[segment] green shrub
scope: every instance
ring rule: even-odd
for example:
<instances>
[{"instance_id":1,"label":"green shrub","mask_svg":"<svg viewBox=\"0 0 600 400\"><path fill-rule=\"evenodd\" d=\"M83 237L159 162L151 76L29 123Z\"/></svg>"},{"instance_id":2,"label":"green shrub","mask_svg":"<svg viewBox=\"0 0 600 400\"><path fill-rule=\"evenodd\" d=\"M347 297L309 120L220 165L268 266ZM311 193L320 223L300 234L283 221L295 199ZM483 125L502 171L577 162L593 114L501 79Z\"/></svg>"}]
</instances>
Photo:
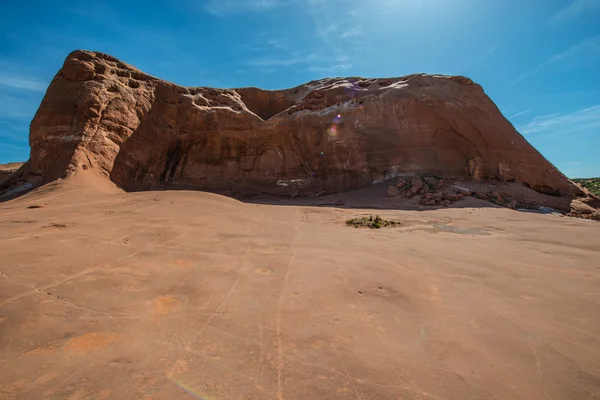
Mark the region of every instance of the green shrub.
<instances>
[{"instance_id":1,"label":"green shrub","mask_svg":"<svg viewBox=\"0 0 600 400\"><path fill-rule=\"evenodd\" d=\"M383 227L392 227L401 225L401 221L388 220L384 219L377 215L375 217L371 216L367 217L366 216L354 218L347 220L346 223L348 225L357 228L361 227L373 229L379 229Z\"/></svg>"},{"instance_id":2,"label":"green shrub","mask_svg":"<svg viewBox=\"0 0 600 400\"><path fill-rule=\"evenodd\" d=\"M600 178L576 178L571 180L579 184L587 189L593 194L597 196L600 196Z\"/></svg>"}]
</instances>

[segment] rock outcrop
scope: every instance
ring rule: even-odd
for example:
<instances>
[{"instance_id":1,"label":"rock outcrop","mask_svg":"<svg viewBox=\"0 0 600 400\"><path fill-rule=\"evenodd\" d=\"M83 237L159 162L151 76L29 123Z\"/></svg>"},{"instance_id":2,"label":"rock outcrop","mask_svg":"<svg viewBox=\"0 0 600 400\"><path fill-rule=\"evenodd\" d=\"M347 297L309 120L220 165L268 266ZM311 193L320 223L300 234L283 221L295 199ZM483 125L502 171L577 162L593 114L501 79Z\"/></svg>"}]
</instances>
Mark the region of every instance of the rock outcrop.
<instances>
[{"instance_id":1,"label":"rock outcrop","mask_svg":"<svg viewBox=\"0 0 600 400\"><path fill-rule=\"evenodd\" d=\"M12 162L14 163L0 164L0 184L1 184L5 181L20 168L23 164L24 163L16 162Z\"/></svg>"},{"instance_id":2,"label":"rock outcrop","mask_svg":"<svg viewBox=\"0 0 600 400\"><path fill-rule=\"evenodd\" d=\"M23 174L35 173L39 183L48 182L83 169L94 169L128 191L177 188L206 190L237 195L271 194L276 195L311 196L342 192L385 180L415 173L521 182L535 190L547 194L578 193L580 189L574 185L526 141L503 116L481 87L465 77L418 74L388 79L339 78L318 80L288 90L268 91L255 88L219 89L204 87L184 87L155 78L111 56L97 52L75 51L69 55L50 85L30 127L31 157Z\"/></svg>"}]
</instances>

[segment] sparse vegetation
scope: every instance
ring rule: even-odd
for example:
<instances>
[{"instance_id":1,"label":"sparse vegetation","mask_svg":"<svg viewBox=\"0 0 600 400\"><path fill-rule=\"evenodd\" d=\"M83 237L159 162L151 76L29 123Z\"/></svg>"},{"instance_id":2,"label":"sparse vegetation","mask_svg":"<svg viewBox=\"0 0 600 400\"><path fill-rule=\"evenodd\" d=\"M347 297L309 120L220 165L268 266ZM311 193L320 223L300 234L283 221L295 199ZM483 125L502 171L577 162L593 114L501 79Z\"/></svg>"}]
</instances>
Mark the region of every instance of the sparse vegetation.
<instances>
[{"instance_id":1,"label":"sparse vegetation","mask_svg":"<svg viewBox=\"0 0 600 400\"><path fill-rule=\"evenodd\" d=\"M407 190L412 186L411 182L407 182L406 184L399 188L399 192L403 192Z\"/></svg>"},{"instance_id":2,"label":"sparse vegetation","mask_svg":"<svg viewBox=\"0 0 600 400\"><path fill-rule=\"evenodd\" d=\"M600 177L595 177L597 178L579 178L571 179L575 182L579 184L587 189L593 194L597 196L600 196Z\"/></svg>"},{"instance_id":3,"label":"sparse vegetation","mask_svg":"<svg viewBox=\"0 0 600 400\"><path fill-rule=\"evenodd\" d=\"M383 227L392 227L401 225L401 221L388 220L384 219L377 215L376 217L370 216L366 216L354 218L347 220L346 223L348 225L357 228L361 227L373 229L379 229Z\"/></svg>"}]
</instances>

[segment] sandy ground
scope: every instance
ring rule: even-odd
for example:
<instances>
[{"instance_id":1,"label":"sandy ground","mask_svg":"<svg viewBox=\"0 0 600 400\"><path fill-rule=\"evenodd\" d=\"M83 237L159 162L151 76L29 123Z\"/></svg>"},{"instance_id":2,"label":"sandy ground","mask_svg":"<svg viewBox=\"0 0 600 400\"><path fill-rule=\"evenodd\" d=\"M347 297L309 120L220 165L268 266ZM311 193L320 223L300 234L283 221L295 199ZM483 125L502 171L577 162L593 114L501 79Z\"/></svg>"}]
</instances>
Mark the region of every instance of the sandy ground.
<instances>
[{"instance_id":1,"label":"sandy ground","mask_svg":"<svg viewBox=\"0 0 600 400\"><path fill-rule=\"evenodd\" d=\"M374 214L372 210L242 203L222 196L198 192L162 192L126 193L83 179L48 185L16 200L0 203L0 398L5 399L404 399L600 399L600 223L496 208L459 208L435 210L382 210L376 214L402 220L401 227L375 230L349 228L343 221L354 216Z\"/></svg>"}]
</instances>

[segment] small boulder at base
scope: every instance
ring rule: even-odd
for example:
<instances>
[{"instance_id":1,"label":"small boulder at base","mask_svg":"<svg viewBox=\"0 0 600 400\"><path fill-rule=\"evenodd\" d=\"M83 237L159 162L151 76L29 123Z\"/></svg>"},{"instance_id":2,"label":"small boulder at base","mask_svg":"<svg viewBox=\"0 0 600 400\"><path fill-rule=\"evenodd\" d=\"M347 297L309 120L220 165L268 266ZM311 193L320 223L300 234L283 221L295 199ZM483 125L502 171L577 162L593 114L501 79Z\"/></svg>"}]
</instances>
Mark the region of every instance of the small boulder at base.
<instances>
[{"instance_id":1,"label":"small boulder at base","mask_svg":"<svg viewBox=\"0 0 600 400\"><path fill-rule=\"evenodd\" d=\"M438 179L432 176L428 176L424 178L424 180L429 186L434 188L437 187L438 181Z\"/></svg>"},{"instance_id":2,"label":"small boulder at base","mask_svg":"<svg viewBox=\"0 0 600 400\"><path fill-rule=\"evenodd\" d=\"M416 194L422 189L424 184L423 180L419 177L416 177L412 182L412 186L410 190L411 190L413 194Z\"/></svg>"},{"instance_id":3,"label":"small boulder at base","mask_svg":"<svg viewBox=\"0 0 600 400\"><path fill-rule=\"evenodd\" d=\"M400 178L397 183L396 186L397 188L401 189L406 187L409 183L405 178Z\"/></svg>"},{"instance_id":4,"label":"small boulder at base","mask_svg":"<svg viewBox=\"0 0 600 400\"><path fill-rule=\"evenodd\" d=\"M391 197L395 197L399 195L399 191L397 187L395 186L389 186L387 192L387 196Z\"/></svg>"}]
</instances>

